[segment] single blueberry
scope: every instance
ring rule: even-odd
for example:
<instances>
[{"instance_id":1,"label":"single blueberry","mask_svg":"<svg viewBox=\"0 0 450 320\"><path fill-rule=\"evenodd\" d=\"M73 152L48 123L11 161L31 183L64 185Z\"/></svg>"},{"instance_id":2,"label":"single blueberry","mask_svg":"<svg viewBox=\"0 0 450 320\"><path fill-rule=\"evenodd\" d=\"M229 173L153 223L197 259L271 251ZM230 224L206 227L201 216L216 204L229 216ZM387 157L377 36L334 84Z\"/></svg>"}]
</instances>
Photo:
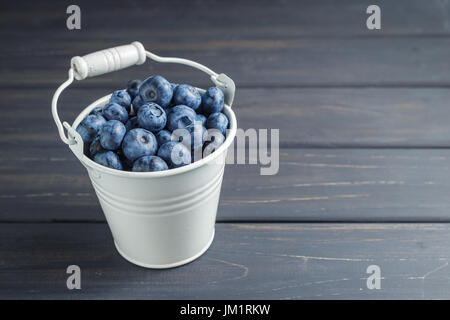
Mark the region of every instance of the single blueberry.
<instances>
[{"instance_id":1,"label":"single blueberry","mask_svg":"<svg viewBox=\"0 0 450 320\"><path fill-rule=\"evenodd\" d=\"M99 115L91 115L93 114L89 115L81 121L81 123L77 126L76 130L80 135L82 138L84 143L90 144L95 137L96 137L100 130L106 122L105 118L103 116Z\"/></svg>"},{"instance_id":2,"label":"single blueberry","mask_svg":"<svg viewBox=\"0 0 450 320\"><path fill-rule=\"evenodd\" d=\"M163 108L158 105L154 103L146 103L140 107L137 116L139 125L143 128L148 130L154 133L156 133L164 128L166 124L167 120L166 113Z\"/></svg>"},{"instance_id":3,"label":"single blueberry","mask_svg":"<svg viewBox=\"0 0 450 320\"><path fill-rule=\"evenodd\" d=\"M93 109L90 113L90 114L97 115L102 115L103 108L101 107L97 107Z\"/></svg>"},{"instance_id":4,"label":"single blueberry","mask_svg":"<svg viewBox=\"0 0 450 320\"><path fill-rule=\"evenodd\" d=\"M202 98L202 111L205 115L209 115L213 113L222 112L222 111L224 107L224 95L221 89L220 89L216 87L210 87L203 93Z\"/></svg>"},{"instance_id":5,"label":"single blueberry","mask_svg":"<svg viewBox=\"0 0 450 320\"><path fill-rule=\"evenodd\" d=\"M225 114L217 112L210 115L207 120L206 127L206 128L211 129L218 129L225 137L226 133L226 131L229 122L227 117Z\"/></svg>"},{"instance_id":6,"label":"single blueberry","mask_svg":"<svg viewBox=\"0 0 450 320\"><path fill-rule=\"evenodd\" d=\"M207 131L208 133L206 139L206 141L203 146L203 157L205 157L210 154L217 150L224 142L225 141L225 137L221 132L220 130L214 129L208 129Z\"/></svg>"},{"instance_id":7,"label":"single blueberry","mask_svg":"<svg viewBox=\"0 0 450 320\"><path fill-rule=\"evenodd\" d=\"M205 127L206 127L206 123L207 119L204 115L200 114L197 114L196 116L196 120L197 122L201 122L201 125Z\"/></svg>"},{"instance_id":8,"label":"single blueberry","mask_svg":"<svg viewBox=\"0 0 450 320\"><path fill-rule=\"evenodd\" d=\"M142 81L140 80L130 80L127 84L126 90L127 92L130 96L132 100L138 95L139 91L139 86L141 85Z\"/></svg>"},{"instance_id":9,"label":"single blueberry","mask_svg":"<svg viewBox=\"0 0 450 320\"><path fill-rule=\"evenodd\" d=\"M169 109L167 113L167 128L171 131L176 130L174 129L184 128L195 122L196 114L194 110L184 105L178 105Z\"/></svg>"},{"instance_id":10,"label":"single blueberry","mask_svg":"<svg viewBox=\"0 0 450 320\"><path fill-rule=\"evenodd\" d=\"M157 104L163 108L167 108L172 100L173 92L172 88L169 82L164 78L158 75L157 76L153 76L143 81L139 88L139 94L144 102L153 102Z\"/></svg>"},{"instance_id":11,"label":"single blueberry","mask_svg":"<svg viewBox=\"0 0 450 320\"><path fill-rule=\"evenodd\" d=\"M101 152L108 151L101 146L100 137L101 136L97 136L91 143L89 147L90 156L93 157L98 153Z\"/></svg>"},{"instance_id":12,"label":"single blueberry","mask_svg":"<svg viewBox=\"0 0 450 320\"><path fill-rule=\"evenodd\" d=\"M171 134L169 131L162 129L164 130L161 130L157 133L155 135L159 146L161 146L167 142L171 141Z\"/></svg>"},{"instance_id":13,"label":"single blueberry","mask_svg":"<svg viewBox=\"0 0 450 320\"><path fill-rule=\"evenodd\" d=\"M97 163L102 165L113 169L122 170L123 168L119 158L118 155L111 151L103 151L105 152L100 152L95 155L93 160Z\"/></svg>"},{"instance_id":14,"label":"single blueberry","mask_svg":"<svg viewBox=\"0 0 450 320\"><path fill-rule=\"evenodd\" d=\"M108 103L103 109L103 114L102 112L103 117L107 120L117 120L125 124L128 119L128 113L126 109L120 105L116 103Z\"/></svg>"},{"instance_id":15,"label":"single blueberry","mask_svg":"<svg viewBox=\"0 0 450 320\"><path fill-rule=\"evenodd\" d=\"M119 121L115 120L110 120L103 126L99 133L101 146L105 149L110 150L115 150L120 147L126 133L126 129L123 123Z\"/></svg>"},{"instance_id":16,"label":"single blueberry","mask_svg":"<svg viewBox=\"0 0 450 320\"><path fill-rule=\"evenodd\" d=\"M189 85L185 84L181 84L177 86L176 86L175 90L173 94L173 101L175 105L185 105L191 108L195 111L198 109L201 103L201 96L197 89Z\"/></svg>"},{"instance_id":17,"label":"single blueberry","mask_svg":"<svg viewBox=\"0 0 450 320\"><path fill-rule=\"evenodd\" d=\"M185 128L181 129L177 129L173 131L172 136L172 140L183 143L186 147L192 151L196 150L200 148L201 149L205 140L207 136L207 132L206 128L202 126L200 122L195 123L190 125Z\"/></svg>"},{"instance_id":18,"label":"single blueberry","mask_svg":"<svg viewBox=\"0 0 450 320\"><path fill-rule=\"evenodd\" d=\"M130 112L131 108L131 103L132 99L126 90L117 90L116 92L115 90L110 98L109 103L116 103L120 105L126 109L128 113Z\"/></svg>"},{"instance_id":19,"label":"single blueberry","mask_svg":"<svg viewBox=\"0 0 450 320\"><path fill-rule=\"evenodd\" d=\"M125 125L127 132L133 129L138 128L139 128L139 125L138 120L136 116L133 117L128 119L128 120Z\"/></svg>"},{"instance_id":20,"label":"single blueberry","mask_svg":"<svg viewBox=\"0 0 450 320\"><path fill-rule=\"evenodd\" d=\"M123 153L127 159L133 161L142 156L149 155L153 155L157 152L158 144L155 136L151 132L141 128L131 130L126 134L122 144L122 149Z\"/></svg>"},{"instance_id":21,"label":"single blueberry","mask_svg":"<svg viewBox=\"0 0 450 320\"><path fill-rule=\"evenodd\" d=\"M162 145L159 149L157 155L161 158L168 164L170 168L176 168L187 165L191 162L191 155L189 150L181 143L171 141Z\"/></svg>"},{"instance_id":22,"label":"single blueberry","mask_svg":"<svg viewBox=\"0 0 450 320\"><path fill-rule=\"evenodd\" d=\"M132 104L134 113L137 114L139 110L140 107L145 103L140 96L141 95L137 95L133 100Z\"/></svg>"},{"instance_id":23,"label":"single blueberry","mask_svg":"<svg viewBox=\"0 0 450 320\"><path fill-rule=\"evenodd\" d=\"M151 172L168 170L168 166L164 160L157 156L142 156L135 161L132 168L132 171L139 172Z\"/></svg>"}]
</instances>

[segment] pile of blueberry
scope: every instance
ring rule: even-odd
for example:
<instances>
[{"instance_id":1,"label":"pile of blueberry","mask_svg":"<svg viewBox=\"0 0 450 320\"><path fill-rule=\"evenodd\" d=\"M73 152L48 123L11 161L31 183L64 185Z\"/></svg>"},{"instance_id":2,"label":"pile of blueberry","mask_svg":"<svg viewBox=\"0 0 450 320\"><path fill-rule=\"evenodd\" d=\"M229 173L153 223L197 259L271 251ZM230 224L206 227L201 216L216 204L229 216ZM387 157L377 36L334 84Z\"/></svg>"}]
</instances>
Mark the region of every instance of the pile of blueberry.
<instances>
[{"instance_id":1,"label":"pile of blueberry","mask_svg":"<svg viewBox=\"0 0 450 320\"><path fill-rule=\"evenodd\" d=\"M85 154L97 163L113 169L140 172L149 172L166 170L187 165L212 153L225 141L226 133L229 123L227 116L223 113L224 101L223 91L216 87L211 87L201 95L196 88L186 84L178 84L170 83L163 77L156 75L144 80L132 80L128 82L126 90L118 90L113 93L108 103L103 107L97 107L85 118L81 122L76 129L81 136L85 144Z\"/></svg>"}]
</instances>

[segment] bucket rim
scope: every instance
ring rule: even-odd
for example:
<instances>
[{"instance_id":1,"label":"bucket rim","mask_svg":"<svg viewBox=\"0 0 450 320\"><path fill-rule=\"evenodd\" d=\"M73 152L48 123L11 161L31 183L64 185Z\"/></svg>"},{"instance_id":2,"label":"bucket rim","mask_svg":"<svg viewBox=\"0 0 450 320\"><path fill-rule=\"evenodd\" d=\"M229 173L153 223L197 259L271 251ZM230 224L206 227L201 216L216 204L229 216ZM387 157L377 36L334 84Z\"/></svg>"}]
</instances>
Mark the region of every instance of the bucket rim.
<instances>
[{"instance_id":1,"label":"bucket rim","mask_svg":"<svg viewBox=\"0 0 450 320\"><path fill-rule=\"evenodd\" d=\"M229 129L227 129L227 135L223 144L214 152L199 160L182 167L169 169L168 170L152 172L138 172L118 170L106 167L95 162L88 157L83 152L83 156L80 160L85 167L90 168L96 171L121 177L144 178L161 178L185 173L196 169L212 162L224 153L232 143L236 135L237 127L237 122L235 114L231 107L225 103L223 112L227 115L229 122ZM71 127L75 130L79 123L96 107L105 105L109 100L111 94L110 94L98 99L86 107L77 117L74 121ZM200 92L204 92L206 90L198 88Z\"/></svg>"}]
</instances>

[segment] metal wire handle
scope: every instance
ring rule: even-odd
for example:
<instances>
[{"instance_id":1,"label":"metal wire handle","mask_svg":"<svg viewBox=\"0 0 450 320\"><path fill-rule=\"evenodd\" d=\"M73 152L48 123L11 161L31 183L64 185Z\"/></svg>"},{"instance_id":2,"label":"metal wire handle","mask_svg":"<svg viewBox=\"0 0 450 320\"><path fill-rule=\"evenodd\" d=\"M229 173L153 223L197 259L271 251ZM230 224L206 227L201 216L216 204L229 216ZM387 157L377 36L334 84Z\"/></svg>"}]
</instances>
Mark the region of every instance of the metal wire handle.
<instances>
[{"instance_id":1,"label":"metal wire handle","mask_svg":"<svg viewBox=\"0 0 450 320\"><path fill-rule=\"evenodd\" d=\"M212 82L224 92L225 102L230 108L234 100L235 88L234 81L225 74L218 74L207 67L191 60L173 57L162 57L145 50L141 43L137 42L133 42L132 44L108 49L92 53L82 57L74 57L71 61L71 67L68 72L68 79L58 87L52 98L52 114L60 135L61 140L70 146L74 152L78 157L82 155L82 145L76 146L77 152L71 147L82 139L72 126L66 122L61 123L57 110L57 105L60 94L76 79L79 80L123 69L127 67L145 62L146 57L152 60L163 63L173 63L186 65L200 70L208 74ZM64 127L68 132L68 137L65 136Z\"/></svg>"}]
</instances>

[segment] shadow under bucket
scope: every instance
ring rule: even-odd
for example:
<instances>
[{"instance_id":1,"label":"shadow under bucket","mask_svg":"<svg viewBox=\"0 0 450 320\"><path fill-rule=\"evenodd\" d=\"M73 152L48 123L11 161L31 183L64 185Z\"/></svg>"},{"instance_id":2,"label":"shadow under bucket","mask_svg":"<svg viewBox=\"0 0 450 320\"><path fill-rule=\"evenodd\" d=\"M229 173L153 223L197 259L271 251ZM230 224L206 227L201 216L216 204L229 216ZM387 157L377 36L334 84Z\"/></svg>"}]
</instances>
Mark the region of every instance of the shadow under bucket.
<instances>
[{"instance_id":1,"label":"shadow under bucket","mask_svg":"<svg viewBox=\"0 0 450 320\"><path fill-rule=\"evenodd\" d=\"M214 152L202 159L183 167L157 172L133 172L114 170L96 163L83 154L83 140L74 128L96 107L103 107L108 101L110 96L106 96L94 102L82 111L71 126L66 123L61 124L57 112L57 101L60 94L73 80L74 67L69 72L69 79L56 91L52 104L52 111L62 139L71 149L87 170L113 236L116 248L125 259L139 266L150 268L169 268L179 266L194 260L208 249L214 238L215 223L227 151L236 134L237 125L235 115L230 106L234 96L234 82L223 74L217 74L205 67L189 60L174 58L164 58L145 51L147 57L162 62L181 63L195 67L210 74L213 82L221 84L219 78L229 83L225 88L225 106L223 111L229 119L229 128L225 142ZM96 75L119 69L108 66L93 68L89 66L106 60L98 58L105 52L101 51L77 59L85 59L89 70L95 70ZM125 47L132 56L128 58L137 60L141 58L143 47L134 44L106 50L108 55L113 54ZM63 124L68 132L68 138L64 133ZM122 55L116 59L125 59ZM76 79L81 75L74 74ZM90 59L93 54L95 59ZM122 67L127 65L122 62ZM227 87L231 92L226 92ZM113 63L114 59L108 62Z\"/></svg>"}]
</instances>

